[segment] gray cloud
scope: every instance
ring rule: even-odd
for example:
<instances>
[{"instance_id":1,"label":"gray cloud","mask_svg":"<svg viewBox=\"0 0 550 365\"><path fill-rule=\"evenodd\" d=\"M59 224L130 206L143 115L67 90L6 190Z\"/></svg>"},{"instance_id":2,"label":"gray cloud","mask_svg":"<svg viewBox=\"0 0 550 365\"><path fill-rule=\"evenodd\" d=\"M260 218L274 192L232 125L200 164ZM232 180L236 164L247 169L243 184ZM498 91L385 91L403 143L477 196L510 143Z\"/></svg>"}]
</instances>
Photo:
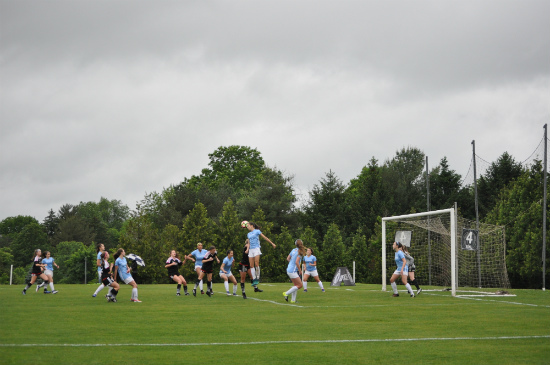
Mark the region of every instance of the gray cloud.
<instances>
[{"instance_id":1,"label":"gray cloud","mask_svg":"<svg viewBox=\"0 0 550 365\"><path fill-rule=\"evenodd\" d=\"M519 160L527 157L542 138L542 125L548 121L550 88L550 27L546 17L550 9L547 1L415 2L235 2L194 3L127 1L1 1L0 76L1 123L0 148L0 218L25 213L42 219L50 208L101 198L119 199L131 206L146 193L177 183L207 167L208 155L221 145L240 144L258 148L267 163L294 175L297 189L304 195L330 168L345 182L356 176L374 155L381 163L405 145L417 146L430 156L431 167L446 155L452 168L465 175L471 157L470 141L476 138L479 154L492 161L506 150Z\"/></svg>"}]
</instances>

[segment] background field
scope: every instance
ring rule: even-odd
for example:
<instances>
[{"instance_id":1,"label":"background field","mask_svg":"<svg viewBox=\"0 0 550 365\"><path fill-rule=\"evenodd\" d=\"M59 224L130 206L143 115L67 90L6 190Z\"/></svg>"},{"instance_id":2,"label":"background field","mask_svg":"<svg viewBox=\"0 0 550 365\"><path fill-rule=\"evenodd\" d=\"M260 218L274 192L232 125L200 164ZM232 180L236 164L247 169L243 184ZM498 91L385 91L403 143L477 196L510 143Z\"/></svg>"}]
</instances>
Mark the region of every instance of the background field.
<instances>
[{"instance_id":1,"label":"background field","mask_svg":"<svg viewBox=\"0 0 550 365\"><path fill-rule=\"evenodd\" d=\"M394 299L389 292L382 292L379 285L330 288L324 294L311 282L309 293L299 292L297 305L286 304L281 294L291 284L264 284L264 293L254 293L247 284L248 300L224 295L222 284L214 284L215 295L210 299L205 295L175 297L175 285L140 285L139 296L143 303L130 303L130 287L124 286L121 290L118 303L106 303L103 290L97 298L90 297L96 287L91 285L58 285L59 295L36 294L33 286L26 296L21 295L22 287L0 286L0 362L8 364L71 364L210 363L228 364L259 363L282 364L360 364L388 363L429 364L550 364L550 291L510 290L517 297L485 298L452 298L449 292L427 291L412 299L405 293Z\"/></svg>"}]
</instances>

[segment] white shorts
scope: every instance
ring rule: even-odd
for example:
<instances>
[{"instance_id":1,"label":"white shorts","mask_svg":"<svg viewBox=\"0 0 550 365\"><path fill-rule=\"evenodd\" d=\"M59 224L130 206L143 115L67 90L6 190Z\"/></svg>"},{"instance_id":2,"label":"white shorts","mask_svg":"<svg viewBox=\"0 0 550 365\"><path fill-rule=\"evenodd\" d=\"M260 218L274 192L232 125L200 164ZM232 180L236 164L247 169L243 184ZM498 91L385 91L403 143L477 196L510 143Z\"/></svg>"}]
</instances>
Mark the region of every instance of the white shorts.
<instances>
[{"instance_id":1,"label":"white shorts","mask_svg":"<svg viewBox=\"0 0 550 365\"><path fill-rule=\"evenodd\" d=\"M134 281L133 277L131 276L130 276L125 279L123 279L123 280L125 284L129 284L133 281Z\"/></svg>"},{"instance_id":2,"label":"white shorts","mask_svg":"<svg viewBox=\"0 0 550 365\"><path fill-rule=\"evenodd\" d=\"M226 275L227 278L228 276L228 278L232 276L233 276L232 272L230 272L227 274L224 272L220 271L219 275L221 276L222 275Z\"/></svg>"},{"instance_id":3,"label":"white shorts","mask_svg":"<svg viewBox=\"0 0 550 365\"><path fill-rule=\"evenodd\" d=\"M198 269L196 268L200 269L203 267L200 265L195 265L195 271Z\"/></svg>"},{"instance_id":4,"label":"white shorts","mask_svg":"<svg viewBox=\"0 0 550 365\"><path fill-rule=\"evenodd\" d=\"M252 249L249 249L249 255L248 253L249 258L259 256L262 254L260 248L256 248Z\"/></svg>"},{"instance_id":5,"label":"white shorts","mask_svg":"<svg viewBox=\"0 0 550 365\"><path fill-rule=\"evenodd\" d=\"M44 274L53 278L53 271L51 270L46 270L45 269Z\"/></svg>"},{"instance_id":6,"label":"white shorts","mask_svg":"<svg viewBox=\"0 0 550 365\"><path fill-rule=\"evenodd\" d=\"M408 275L408 267L405 267L404 271L403 269L403 274L401 274L401 270L400 269L396 269L393 274L394 275L400 275L398 276L404 275Z\"/></svg>"},{"instance_id":7,"label":"white shorts","mask_svg":"<svg viewBox=\"0 0 550 365\"><path fill-rule=\"evenodd\" d=\"M287 274L291 280L292 279L299 278L299 274L295 272L296 273L291 273L287 272Z\"/></svg>"},{"instance_id":8,"label":"white shorts","mask_svg":"<svg viewBox=\"0 0 550 365\"><path fill-rule=\"evenodd\" d=\"M306 270L304 273L304 275L312 276L313 277L317 277L318 275L318 274L317 270L310 271Z\"/></svg>"}]
</instances>

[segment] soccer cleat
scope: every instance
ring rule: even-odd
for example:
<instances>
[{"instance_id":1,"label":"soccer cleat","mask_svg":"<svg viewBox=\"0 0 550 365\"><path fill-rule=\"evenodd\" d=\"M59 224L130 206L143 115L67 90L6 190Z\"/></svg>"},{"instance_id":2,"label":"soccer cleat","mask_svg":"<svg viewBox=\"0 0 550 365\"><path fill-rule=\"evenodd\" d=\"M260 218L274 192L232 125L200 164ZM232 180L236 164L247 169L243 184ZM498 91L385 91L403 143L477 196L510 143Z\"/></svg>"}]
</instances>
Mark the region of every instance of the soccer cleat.
<instances>
[{"instance_id":1,"label":"soccer cleat","mask_svg":"<svg viewBox=\"0 0 550 365\"><path fill-rule=\"evenodd\" d=\"M59 293L58 292L57 290L54 290L50 293L55 294Z\"/></svg>"},{"instance_id":2,"label":"soccer cleat","mask_svg":"<svg viewBox=\"0 0 550 365\"><path fill-rule=\"evenodd\" d=\"M201 289L201 294L205 294L206 293L202 290Z\"/></svg>"},{"instance_id":3,"label":"soccer cleat","mask_svg":"<svg viewBox=\"0 0 550 365\"><path fill-rule=\"evenodd\" d=\"M399 297L399 294L393 294L393 297Z\"/></svg>"},{"instance_id":4,"label":"soccer cleat","mask_svg":"<svg viewBox=\"0 0 550 365\"><path fill-rule=\"evenodd\" d=\"M233 293L232 296L239 296L235 293Z\"/></svg>"},{"instance_id":5,"label":"soccer cleat","mask_svg":"<svg viewBox=\"0 0 550 365\"><path fill-rule=\"evenodd\" d=\"M247 297L245 293L242 294L243 298L243 299L247 299Z\"/></svg>"},{"instance_id":6,"label":"soccer cleat","mask_svg":"<svg viewBox=\"0 0 550 365\"><path fill-rule=\"evenodd\" d=\"M281 293L283 294L285 301L289 302L288 301L288 296L286 292Z\"/></svg>"},{"instance_id":7,"label":"soccer cleat","mask_svg":"<svg viewBox=\"0 0 550 365\"><path fill-rule=\"evenodd\" d=\"M95 298L95 297L98 295L94 293L94 294L91 296Z\"/></svg>"},{"instance_id":8,"label":"soccer cleat","mask_svg":"<svg viewBox=\"0 0 550 365\"><path fill-rule=\"evenodd\" d=\"M304 292L307 292L309 290L305 289L304 288Z\"/></svg>"},{"instance_id":9,"label":"soccer cleat","mask_svg":"<svg viewBox=\"0 0 550 365\"><path fill-rule=\"evenodd\" d=\"M187 292L185 292L185 296L189 296L190 294Z\"/></svg>"},{"instance_id":10,"label":"soccer cleat","mask_svg":"<svg viewBox=\"0 0 550 365\"><path fill-rule=\"evenodd\" d=\"M193 296L197 297L196 296L196 289L193 289L192 292Z\"/></svg>"},{"instance_id":11,"label":"soccer cleat","mask_svg":"<svg viewBox=\"0 0 550 365\"><path fill-rule=\"evenodd\" d=\"M295 304L299 301L290 301L291 304Z\"/></svg>"},{"instance_id":12,"label":"soccer cleat","mask_svg":"<svg viewBox=\"0 0 550 365\"><path fill-rule=\"evenodd\" d=\"M52 292L45 290L44 289L44 294L51 294Z\"/></svg>"},{"instance_id":13,"label":"soccer cleat","mask_svg":"<svg viewBox=\"0 0 550 365\"><path fill-rule=\"evenodd\" d=\"M112 297L111 302L115 302L116 303L117 302L116 298L113 298Z\"/></svg>"},{"instance_id":14,"label":"soccer cleat","mask_svg":"<svg viewBox=\"0 0 550 365\"><path fill-rule=\"evenodd\" d=\"M322 292L325 292L325 289L323 287Z\"/></svg>"},{"instance_id":15,"label":"soccer cleat","mask_svg":"<svg viewBox=\"0 0 550 365\"><path fill-rule=\"evenodd\" d=\"M231 296L231 293L228 291L226 292L227 296Z\"/></svg>"},{"instance_id":16,"label":"soccer cleat","mask_svg":"<svg viewBox=\"0 0 550 365\"><path fill-rule=\"evenodd\" d=\"M210 297L211 297L211 293L208 291L206 291L206 294Z\"/></svg>"},{"instance_id":17,"label":"soccer cleat","mask_svg":"<svg viewBox=\"0 0 550 365\"><path fill-rule=\"evenodd\" d=\"M26 295L26 290L23 290L22 293L24 295Z\"/></svg>"},{"instance_id":18,"label":"soccer cleat","mask_svg":"<svg viewBox=\"0 0 550 365\"><path fill-rule=\"evenodd\" d=\"M254 292L263 292L263 290L258 288L259 287L255 287L254 290Z\"/></svg>"},{"instance_id":19,"label":"soccer cleat","mask_svg":"<svg viewBox=\"0 0 550 365\"><path fill-rule=\"evenodd\" d=\"M131 299L132 302L136 302L140 303L143 302L138 299Z\"/></svg>"},{"instance_id":20,"label":"soccer cleat","mask_svg":"<svg viewBox=\"0 0 550 365\"><path fill-rule=\"evenodd\" d=\"M414 297L413 298L415 297L414 293L410 293L410 297Z\"/></svg>"},{"instance_id":21,"label":"soccer cleat","mask_svg":"<svg viewBox=\"0 0 550 365\"><path fill-rule=\"evenodd\" d=\"M105 296L105 297L107 300L107 302L111 302L112 298L109 296Z\"/></svg>"},{"instance_id":22,"label":"soccer cleat","mask_svg":"<svg viewBox=\"0 0 550 365\"><path fill-rule=\"evenodd\" d=\"M41 285L37 285L36 287L36 291L37 293L42 286Z\"/></svg>"},{"instance_id":23,"label":"soccer cleat","mask_svg":"<svg viewBox=\"0 0 550 365\"><path fill-rule=\"evenodd\" d=\"M419 288L416 293L416 295L418 295L422 292L422 288Z\"/></svg>"},{"instance_id":24,"label":"soccer cleat","mask_svg":"<svg viewBox=\"0 0 550 365\"><path fill-rule=\"evenodd\" d=\"M176 296L181 296L181 294L180 293L176 293Z\"/></svg>"}]
</instances>

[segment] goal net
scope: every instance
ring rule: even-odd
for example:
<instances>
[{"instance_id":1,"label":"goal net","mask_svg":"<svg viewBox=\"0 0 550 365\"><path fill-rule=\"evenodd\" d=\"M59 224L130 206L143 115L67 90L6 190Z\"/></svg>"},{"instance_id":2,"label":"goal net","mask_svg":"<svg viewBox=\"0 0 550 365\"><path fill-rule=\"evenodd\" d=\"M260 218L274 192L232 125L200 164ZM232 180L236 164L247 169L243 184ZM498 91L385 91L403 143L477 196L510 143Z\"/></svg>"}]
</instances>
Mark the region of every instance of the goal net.
<instances>
[{"instance_id":1,"label":"goal net","mask_svg":"<svg viewBox=\"0 0 550 365\"><path fill-rule=\"evenodd\" d=\"M394 258L395 254L392 247L394 241L400 242L408 247L416 268L415 276L420 283L424 285L450 287L454 296L458 287L487 288L499 288L506 289L510 288L505 261L505 227L480 223L478 228L475 222L457 216L454 209L443 210L382 218L382 272L383 290L386 291L386 282L396 269Z\"/></svg>"}]
</instances>

